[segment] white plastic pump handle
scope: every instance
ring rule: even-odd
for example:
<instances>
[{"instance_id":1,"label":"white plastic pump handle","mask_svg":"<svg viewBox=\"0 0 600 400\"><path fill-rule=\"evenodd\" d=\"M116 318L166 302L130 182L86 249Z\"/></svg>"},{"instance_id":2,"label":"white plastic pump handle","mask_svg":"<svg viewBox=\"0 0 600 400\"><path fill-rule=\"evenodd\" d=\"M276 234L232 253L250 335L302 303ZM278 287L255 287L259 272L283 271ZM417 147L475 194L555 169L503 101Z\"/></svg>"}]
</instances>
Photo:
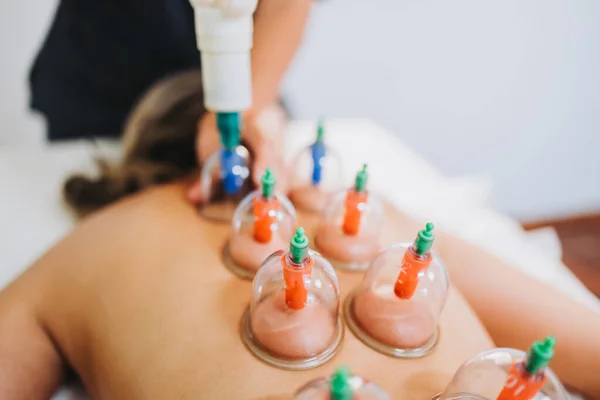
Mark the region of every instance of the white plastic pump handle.
<instances>
[{"instance_id":1,"label":"white plastic pump handle","mask_svg":"<svg viewBox=\"0 0 600 400\"><path fill-rule=\"evenodd\" d=\"M215 0L190 0L190 2L193 8L195 9L201 7L211 7L215 2Z\"/></svg>"},{"instance_id":2,"label":"white plastic pump handle","mask_svg":"<svg viewBox=\"0 0 600 400\"><path fill-rule=\"evenodd\" d=\"M252 47L253 25L252 14L256 6L256 0L191 0L195 13L195 23L198 48L201 52L202 74L204 90L204 100L206 109L217 112L240 112L250 108L252 99L251 82L251 71L250 52ZM228 7L230 14L218 7ZM210 1L211 7L202 6Z\"/></svg>"},{"instance_id":3,"label":"white plastic pump handle","mask_svg":"<svg viewBox=\"0 0 600 400\"><path fill-rule=\"evenodd\" d=\"M252 15L256 9L258 0L215 0L215 4L213 7L220 9L225 17L241 17L245 16Z\"/></svg>"},{"instance_id":4,"label":"white plastic pump handle","mask_svg":"<svg viewBox=\"0 0 600 400\"><path fill-rule=\"evenodd\" d=\"M220 10L223 16L230 18L235 17L240 17L252 15L256 9L259 0L189 0L195 10L201 7L208 8L212 8Z\"/></svg>"},{"instance_id":5,"label":"white plastic pump handle","mask_svg":"<svg viewBox=\"0 0 600 400\"><path fill-rule=\"evenodd\" d=\"M209 110L215 112L238 112L250 109L252 102L250 52L234 53L218 53L202 52L201 57L205 107Z\"/></svg>"}]
</instances>

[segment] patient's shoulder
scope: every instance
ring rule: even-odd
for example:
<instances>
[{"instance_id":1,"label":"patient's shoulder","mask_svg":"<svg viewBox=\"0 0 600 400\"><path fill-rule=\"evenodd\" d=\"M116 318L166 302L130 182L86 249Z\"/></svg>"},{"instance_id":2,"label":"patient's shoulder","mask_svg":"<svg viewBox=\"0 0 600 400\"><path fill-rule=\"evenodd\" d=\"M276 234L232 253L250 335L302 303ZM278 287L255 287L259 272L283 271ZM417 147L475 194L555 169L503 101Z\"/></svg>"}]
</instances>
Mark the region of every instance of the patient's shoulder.
<instances>
[{"instance_id":1,"label":"patient's shoulder","mask_svg":"<svg viewBox=\"0 0 600 400\"><path fill-rule=\"evenodd\" d=\"M140 225L161 223L180 218L183 216L195 215L196 211L194 206L186 200L186 187L182 184L169 184L149 188L141 192L126 197L89 215L81 220L79 226L85 226L90 225L94 226L101 225L108 223L118 223L122 228L131 227L131 224Z\"/></svg>"}]
</instances>

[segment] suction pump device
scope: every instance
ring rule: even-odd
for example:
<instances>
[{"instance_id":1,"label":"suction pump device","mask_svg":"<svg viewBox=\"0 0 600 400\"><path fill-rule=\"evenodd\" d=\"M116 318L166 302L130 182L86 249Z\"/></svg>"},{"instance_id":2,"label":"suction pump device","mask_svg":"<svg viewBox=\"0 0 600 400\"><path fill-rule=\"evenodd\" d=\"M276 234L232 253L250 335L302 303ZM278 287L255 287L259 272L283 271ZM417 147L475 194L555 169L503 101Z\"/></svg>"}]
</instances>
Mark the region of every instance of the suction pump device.
<instances>
[{"instance_id":1,"label":"suction pump device","mask_svg":"<svg viewBox=\"0 0 600 400\"><path fill-rule=\"evenodd\" d=\"M343 367L338 369L330 376L318 378L311 381L297 391L293 400L391 400L391 397L384 392L383 389L376 384L356 375L352 374L349 369Z\"/></svg>"},{"instance_id":2,"label":"suction pump device","mask_svg":"<svg viewBox=\"0 0 600 400\"><path fill-rule=\"evenodd\" d=\"M507 348L499 348L480 353L460 367L443 393L433 398L442 400L459 399L521 400L539 399L565 400L569 398L565 389L556 376L548 366L554 355L555 338L549 336L544 341L535 341L526 353L519 350Z\"/></svg>"},{"instance_id":3,"label":"suction pump device","mask_svg":"<svg viewBox=\"0 0 600 400\"><path fill-rule=\"evenodd\" d=\"M265 259L275 251L285 249L293 235L296 222L296 212L290 201L283 195L276 192L276 179L271 170L267 169L261 180L261 188L247 195L240 203L234 213L232 221L232 232L229 240L224 249L224 264L237 275L242 278L251 280Z\"/></svg>"},{"instance_id":4,"label":"suction pump device","mask_svg":"<svg viewBox=\"0 0 600 400\"><path fill-rule=\"evenodd\" d=\"M358 172L353 186L332 196L324 212L323 221L319 227L315 240L317 247L333 264L337 269L355 271L364 271L380 249L379 237L383 219L383 205L377 194L367 191L368 177L367 165L365 164Z\"/></svg>"},{"instance_id":5,"label":"suction pump device","mask_svg":"<svg viewBox=\"0 0 600 400\"><path fill-rule=\"evenodd\" d=\"M432 249L434 238L434 224L428 223L424 229L418 232L414 243L400 243L392 245L378 254L370 265L360 285L347 298L344 305L346 319L349 327L358 338L373 349L392 357L407 358L421 357L431 352L437 343L439 336L438 319L446 301L449 284L449 277L444 263Z\"/></svg>"},{"instance_id":6,"label":"suction pump device","mask_svg":"<svg viewBox=\"0 0 600 400\"><path fill-rule=\"evenodd\" d=\"M284 369L299 370L313 368L327 362L340 350L343 333L343 325L339 316L339 288L337 276L328 261L309 249L309 242L302 228L297 228L295 235L291 240L287 251L277 251L266 259L256 274L253 281L253 293L250 305L242 320L242 339L251 352L262 361Z\"/></svg>"},{"instance_id":7,"label":"suction pump device","mask_svg":"<svg viewBox=\"0 0 600 400\"><path fill-rule=\"evenodd\" d=\"M248 150L239 144L242 125L241 113L249 109L252 103L251 76L251 58L250 54L253 42L253 14L257 6L257 0L220 1L216 0L190 0L194 13L196 40L201 59L204 104L207 110L214 112L223 147L207 159L201 173L203 204L200 209L201 216L220 222L230 222L237 203L251 190Z\"/></svg>"},{"instance_id":8,"label":"suction pump device","mask_svg":"<svg viewBox=\"0 0 600 400\"><path fill-rule=\"evenodd\" d=\"M201 178L203 203L198 211L205 217L216 222L230 222L236 207L239 202L252 188L249 166L250 162L248 149L240 145L241 124L242 126L241 114L236 112L218 112L216 116L218 129L220 134L222 147L208 158L202 169Z\"/></svg>"},{"instance_id":9,"label":"suction pump device","mask_svg":"<svg viewBox=\"0 0 600 400\"><path fill-rule=\"evenodd\" d=\"M323 212L331 194L340 189L340 182L343 182L341 157L325 143L325 120L320 120L318 124L316 138L311 145L303 149L294 157L293 167L290 183L291 187L290 196L293 203L300 209L313 212Z\"/></svg>"}]
</instances>

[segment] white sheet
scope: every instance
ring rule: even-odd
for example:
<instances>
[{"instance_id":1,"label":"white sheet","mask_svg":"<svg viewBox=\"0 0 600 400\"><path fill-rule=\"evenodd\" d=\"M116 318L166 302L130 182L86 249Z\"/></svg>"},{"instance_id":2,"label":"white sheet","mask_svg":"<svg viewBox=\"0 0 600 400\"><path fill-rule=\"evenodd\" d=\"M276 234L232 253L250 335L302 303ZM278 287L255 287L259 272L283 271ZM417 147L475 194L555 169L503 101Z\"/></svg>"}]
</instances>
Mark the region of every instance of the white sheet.
<instances>
[{"instance_id":1,"label":"white sheet","mask_svg":"<svg viewBox=\"0 0 600 400\"><path fill-rule=\"evenodd\" d=\"M362 163L369 162L371 188L383 194L398 207L421 218L434 221L441 228L479 245L505 259L523 271L566 292L573 297L600 311L600 301L585 288L560 261L560 250L555 246L551 250L537 245L539 241L530 239L517 222L496 212L486 204L491 184L485 176L464 177L457 179L446 178L425 160L400 141L397 136L366 120L335 120L328 123L326 140L342 154L348 184ZM2 186L0 200L0 288L7 284L72 227L73 221L61 204L60 187L65 177L72 172L93 171L92 156L98 152L87 141L28 149L4 147L0 149L0 182ZM286 149L292 154L311 142L314 136L314 123L295 122L290 125ZM103 143L102 152L113 157L117 148L113 144ZM71 400L82 398L78 393L64 392L56 399Z\"/></svg>"}]
</instances>

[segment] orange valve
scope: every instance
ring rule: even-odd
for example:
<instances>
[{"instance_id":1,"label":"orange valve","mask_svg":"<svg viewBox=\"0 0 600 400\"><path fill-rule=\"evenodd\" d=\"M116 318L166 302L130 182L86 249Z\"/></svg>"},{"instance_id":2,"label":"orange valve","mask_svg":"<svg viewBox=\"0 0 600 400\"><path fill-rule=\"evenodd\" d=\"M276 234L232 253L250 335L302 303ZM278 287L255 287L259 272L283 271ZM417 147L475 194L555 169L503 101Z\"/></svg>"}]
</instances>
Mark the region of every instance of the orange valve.
<instances>
[{"instance_id":1,"label":"orange valve","mask_svg":"<svg viewBox=\"0 0 600 400\"><path fill-rule=\"evenodd\" d=\"M547 379L544 369L549 363L554 355L555 338L551 337L547 337L544 342L535 341L528 353L527 360L516 362L511 366L504 388L496 400L526 400L533 399L539 392Z\"/></svg>"},{"instance_id":2,"label":"orange valve","mask_svg":"<svg viewBox=\"0 0 600 400\"><path fill-rule=\"evenodd\" d=\"M271 241L273 234L272 228L276 221L277 217L277 212L280 204L276 198L266 199L263 197L256 197L254 200L253 208L255 219L253 227L253 236L255 240L261 243L268 243Z\"/></svg>"},{"instance_id":3,"label":"orange valve","mask_svg":"<svg viewBox=\"0 0 600 400\"><path fill-rule=\"evenodd\" d=\"M283 255L282 260L285 284L285 295L286 305L293 310L300 310L304 308L307 302L308 292L305 283L305 277L310 277L314 261L308 252L308 239L305 235L304 229L300 227L296 231L296 235L291 239L289 256Z\"/></svg>"},{"instance_id":4,"label":"orange valve","mask_svg":"<svg viewBox=\"0 0 600 400\"><path fill-rule=\"evenodd\" d=\"M414 244L409 247L404 254L400 268L400 271L394 287L395 294L399 299L406 300L411 299L415 292L419 282L419 273L427 268L430 264L432 260L432 256L430 251L434 240L434 236L432 232L434 228L433 223L426 223L426 229L419 231Z\"/></svg>"},{"instance_id":5,"label":"orange valve","mask_svg":"<svg viewBox=\"0 0 600 400\"><path fill-rule=\"evenodd\" d=\"M279 207L279 203L273 192L275 186L276 180L271 171L268 167L262 178L262 196L258 196L254 199L253 208L254 217L255 217L253 228L253 236L255 240L261 243L267 243L271 241L273 234L273 227L277 219L277 212Z\"/></svg>"},{"instance_id":6,"label":"orange valve","mask_svg":"<svg viewBox=\"0 0 600 400\"><path fill-rule=\"evenodd\" d=\"M357 173L354 187L348 190L346 200L346 205L344 219L342 227L345 234L350 235L357 235L360 228L361 218L364 206L363 205L367 202L368 196L366 189L366 185L368 177L367 169L367 165L364 163L362 170Z\"/></svg>"}]
</instances>

